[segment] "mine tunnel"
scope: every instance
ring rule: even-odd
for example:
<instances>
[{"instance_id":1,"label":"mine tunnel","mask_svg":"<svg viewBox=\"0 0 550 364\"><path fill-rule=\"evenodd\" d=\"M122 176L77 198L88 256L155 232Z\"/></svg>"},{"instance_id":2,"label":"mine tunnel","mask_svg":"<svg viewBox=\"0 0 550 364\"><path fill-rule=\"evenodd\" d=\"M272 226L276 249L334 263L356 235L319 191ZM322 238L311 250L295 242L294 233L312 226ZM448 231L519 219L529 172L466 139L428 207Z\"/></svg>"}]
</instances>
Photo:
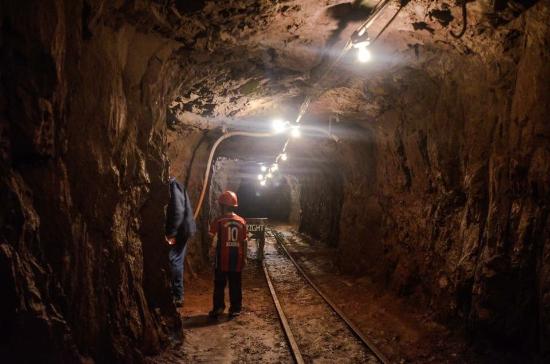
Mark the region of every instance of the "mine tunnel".
<instances>
[{"instance_id":1,"label":"mine tunnel","mask_svg":"<svg viewBox=\"0 0 550 364\"><path fill-rule=\"evenodd\" d=\"M0 5L1 82L0 93L0 363L550 363L550 0L532 0L207 0L1 0Z\"/></svg>"}]
</instances>

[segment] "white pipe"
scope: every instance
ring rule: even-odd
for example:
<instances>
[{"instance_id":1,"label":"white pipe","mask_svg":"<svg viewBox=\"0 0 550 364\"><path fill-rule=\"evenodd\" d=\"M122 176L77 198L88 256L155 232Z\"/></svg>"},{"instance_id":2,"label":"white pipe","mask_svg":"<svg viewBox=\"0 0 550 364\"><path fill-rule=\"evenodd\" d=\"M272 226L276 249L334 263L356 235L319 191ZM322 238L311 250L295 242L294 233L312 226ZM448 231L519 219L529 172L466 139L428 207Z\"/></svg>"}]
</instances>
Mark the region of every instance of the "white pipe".
<instances>
[{"instance_id":1,"label":"white pipe","mask_svg":"<svg viewBox=\"0 0 550 364\"><path fill-rule=\"evenodd\" d=\"M245 136L261 138L271 137L276 136L281 134L279 133L262 133L254 132L235 131L224 134L218 138L214 144L210 153L205 172L204 176L203 185L200 197L194 212L194 217L196 220L200 212L209 183L208 183L212 161L216 151L221 142L231 137L236 136ZM338 137L333 134L328 132L321 128L311 126L307 126L306 129L315 130L323 133L327 135L332 138L335 142L339 141ZM284 152L288 143L288 140L283 150Z\"/></svg>"},{"instance_id":2,"label":"white pipe","mask_svg":"<svg viewBox=\"0 0 550 364\"><path fill-rule=\"evenodd\" d=\"M262 138L275 136L280 134L276 133L261 133L237 131L232 131L234 132L229 132L219 137L214 144L210 153L205 172L204 177L203 185L200 197L194 213L194 218L197 219L204 200L205 194L209 184L208 183L210 172L211 166L215 152L222 141L231 137L236 136L245 136Z\"/></svg>"}]
</instances>

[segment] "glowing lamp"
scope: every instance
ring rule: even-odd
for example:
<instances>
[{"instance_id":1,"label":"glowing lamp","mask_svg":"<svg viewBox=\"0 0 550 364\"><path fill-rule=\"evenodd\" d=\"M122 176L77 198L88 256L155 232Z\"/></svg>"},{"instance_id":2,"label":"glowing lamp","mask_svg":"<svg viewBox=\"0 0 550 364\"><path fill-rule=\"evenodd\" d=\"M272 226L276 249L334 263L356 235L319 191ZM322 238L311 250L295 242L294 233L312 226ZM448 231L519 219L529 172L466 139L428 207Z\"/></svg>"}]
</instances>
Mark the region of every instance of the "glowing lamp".
<instances>
[{"instance_id":1,"label":"glowing lamp","mask_svg":"<svg viewBox=\"0 0 550 364\"><path fill-rule=\"evenodd\" d=\"M372 56L370 50L366 47L368 46L364 46L357 49L357 58L359 62L364 63L365 63L371 60Z\"/></svg>"},{"instance_id":2,"label":"glowing lamp","mask_svg":"<svg viewBox=\"0 0 550 364\"><path fill-rule=\"evenodd\" d=\"M290 135L294 138L299 138L301 135L301 133L299 129L299 126L293 126L291 130Z\"/></svg>"},{"instance_id":3,"label":"glowing lamp","mask_svg":"<svg viewBox=\"0 0 550 364\"><path fill-rule=\"evenodd\" d=\"M364 63L370 61L371 57L371 51L367 48L371 45L370 39L367 32L367 28L365 27L358 31L354 32L351 37L353 48L357 49L357 55L358 61Z\"/></svg>"},{"instance_id":4,"label":"glowing lamp","mask_svg":"<svg viewBox=\"0 0 550 364\"><path fill-rule=\"evenodd\" d=\"M281 154L281 158L284 162L285 161L289 158L288 157L286 153L282 153L284 154Z\"/></svg>"},{"instance_id":5,"label":"glowing lamp","mask_svg":"<svg viewBox=\"0 0 550 364\"><path fill-rule=\"evenodd\" d=\"M287 122L284 121L280 119L276 119L275 121L274 119L272 126L275 133L281 133L285 131L287 127Z\"/></svg>"}]
</instances>

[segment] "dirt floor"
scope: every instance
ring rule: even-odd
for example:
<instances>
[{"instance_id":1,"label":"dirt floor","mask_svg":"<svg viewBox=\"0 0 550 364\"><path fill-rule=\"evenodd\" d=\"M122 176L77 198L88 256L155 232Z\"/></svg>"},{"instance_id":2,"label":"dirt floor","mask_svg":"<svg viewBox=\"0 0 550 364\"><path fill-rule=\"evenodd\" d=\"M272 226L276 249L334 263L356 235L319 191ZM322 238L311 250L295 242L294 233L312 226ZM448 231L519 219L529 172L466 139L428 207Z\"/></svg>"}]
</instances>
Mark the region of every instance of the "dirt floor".
<instances>
[{"instance_id":1,"label":"dirt floor","mask_svg":"<svg viewBox=\"0 0 550 364\"><path fill-rule=\"evenodd\" d=\"M227 312L216 321L208 318L207 313L211 309L213 282L212 272L205 272L194 278L186 284L185 302L184 306L180 311L183 317L184 340L181 347L170 350L161 356L153 358L152 362L159 363L292 363L293 361L285 338L266 282L260 265L250 260L243 274L243 308L241 316L233 319L228 318ZM229 299L226 291L226 307Z\"/></svg>"},{"instance_id":2,"label":"dirt floor","mask_svg":"<svg viewBox=\"0 0 550 364\"><path fill-rule=\"evenodd\" d=\"M154 363L291 363L293 360L263 273L261 264L250 258L243 275L243 311L241 316L231 319L225 314L218 320L208 319L207 312L211 309L212 299L212 272L205 272L187 282L184 307L180 311L183 318L184 341L182 345L147 361ZM275 289L306 363L379 363L376 359L353 335L344 324L299 274L297 270L281 251L277 249L274 237L266 240L265 257L266 267L270 274ZM249 253L251 258L257 254L253 243Z\"/></svg>"},{"instance_id":3,"label":"dirt floor","mask_svg":"<svg viewBox=\"0 0 550 364\"><path fill-rule=\"evenodd\" d=\"M431 312L412 307L410 303L387 292L383 292L367 277L357 277L340 274L334 262L334 249L311 241L297 233L289 226L278 226L277 229L285 235L287 249L323 292L327 294L361 330L388 358L391 362L400 363L486 363L492 361L475 353L459 333L454 333L431 318Z\"/></svg>"},{"instance_id":4,"label":"dirt floor","mask_svg":"<svg viewBox=\"0 0 550 364\"><path fill-rule=\"evenodd\" d=\"M334 249L311 241L297 233L288 226L277 226L277 230L283 233L288 250L316 283L362 331L392 363L492 363L490 359L473 351L461 335L436 322L429 311L413 306L405 300L383 291L366 277L357 277L340 274L334 262ZM243 312L240 317L230 320L226 314L217 321L210 320L207 315L212 303L212 272L204 272L186 283L185 305L180 311L183 317L184 335L183 345L151 360L156 363L288 363L293 361L260 264L250 259L243 275ZM321 299L310 292L311 288L299 277L281 251L277 250L272 237L266 243L266 264L277 292L306 362L324 363L335 362L369 362L369 355L363 356L352 340L332 341L335 337L344 336L344 330L330 313L320 314L324 309ZM254 247L250 248L249 257L255 256Z\"/></svg>"}]
</instances>

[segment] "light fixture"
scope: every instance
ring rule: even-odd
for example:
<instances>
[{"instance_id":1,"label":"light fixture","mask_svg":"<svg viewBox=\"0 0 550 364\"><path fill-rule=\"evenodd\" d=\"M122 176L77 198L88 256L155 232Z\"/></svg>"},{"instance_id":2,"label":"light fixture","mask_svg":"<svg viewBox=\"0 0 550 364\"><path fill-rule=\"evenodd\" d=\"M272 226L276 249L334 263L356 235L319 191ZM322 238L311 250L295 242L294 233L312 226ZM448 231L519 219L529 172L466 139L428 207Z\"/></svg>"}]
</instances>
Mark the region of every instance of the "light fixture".
<instances>
[{"instance_id":1,"label":"light fixture","mask_svg":"<svg viewBox=\"0 0 550 364\"><path fill-rule=\"evenodd\" d=\"M277 164L273 164L271 168L272 169L270 170L274 172L278 170L278 166Z\"/></svg>"},{"instance_id":2,"label":"light fixture","mask_svg":"<svg viewBox=\"0 0 550 364\"><path fill-rule=\"evenodd\" d=\"M266 176L268 178L272 178L272 173L270 172L268 172Z\"/></svg>"},{"instance_id":3,"label":"light fixture","mask_svg":"<svg viewBox=\"0 0 550 364\"><path fill-rule=\"evenodd\" d=\"M261 174L259 174L257 178L259 179L257 180L263 180L264 178L265 177Z\"/></svg>"},{"instance_id":4,"label":"light fixture","mask_svg":"<svg viewBox=\"0 0 550 364\"><path fill-rule=\"evenodd\" d=\"M275 119L272 124L273 129L275 133L280 133L284 132L287 128L287 124L289 123L281 119Z\"/></svg>"},{"instance_id":5,"label":"light fixture","mask_svg":"<svg viewBox=\"0 0 550 364\"><path fill-rule=\"evenodd\" d=\"M293 138L299 138L301 135L301 133L299 129L299 126L292 126L292 128L290 134Z\"/></svg>"},{"instance_id":6,"label":"light fixture","mask_svg":"<svg viewBox=\"0 0 550 364\"><path fill-rule=\"evenodd\" d=\"M337 59L333 62L327 63L329 68L324 71L319 73L320 77L316 80L315 84L321 84L322 79L329 74L335 64L352 48L357 49L357 54L359 62L368 62L372 57L369 47L375 42L394 20L399 12L410 2L408 1L400 1L401 5L396 12L377 34L372 43L368 35L367 30L382 12L387 7L393 3L388 0L384 0L377 3L372 9L367 19L351 36L351 38L345 45ZM261 137L272 136L273 134L285 132L296 138L301 134L299 129L291 126L290 122L278 119L273 122L274 131L270 133L266 132L260 133L244 131L227 131L227 125L222 125L223 134L219 137L210 151L210 155L206 170L198 203L195 209L194 218L197 219L203 203L206 192L208 190L211 165L216 149L221 142L229 137L238 136L248 136ZM312 100L313 96L311 95L305 98L300 107L298 116L295 120L294 125L298 124L307 111ZM276 163L280 159L287 161L287 155L285 151L289 142L288 138L281 152L276 159ZM267 182L267 178L271 177L271 172L269 175L260 180L260 185L265 186ZM338 142L338 138L333 136L329 127L328 135ZM262 166L262 171L266 172L268 167Z\"/></svg>"},{"instance_id":7,"label":"light fixture","mask_svg":"<svg viewBox=\"0 0 550 364\"><path fill-rule=\"evenodd\" d=\"M366 47L362 47L358 48L357 53L357 58L359 62L364 63L365 63L371 60L372 56L370 50L365 46Z\"/></svg>"},{"instance_id":8,"label":"light fixture","mask_svg":"<svg viewBox=\"0 0 550 364\"><path fill-rule=\"evenodd\" d=\"M261 171L263 172L267 171L267 167L263 165L261 167Z\"/></svg>"},{"instance_id":9,"label":"light fixture","mask_svg":"<svg viewBox=\"0 0 550 364\"><path fill-rule=\"evenodd\" d=\"M358 31L353 33L351 38L353 47L357 49L357 57L360 62L364 63L370 61L372 57L370 50L368 48L371 43L366 28L363 28Z\"/></svg>"}]
</instances>

